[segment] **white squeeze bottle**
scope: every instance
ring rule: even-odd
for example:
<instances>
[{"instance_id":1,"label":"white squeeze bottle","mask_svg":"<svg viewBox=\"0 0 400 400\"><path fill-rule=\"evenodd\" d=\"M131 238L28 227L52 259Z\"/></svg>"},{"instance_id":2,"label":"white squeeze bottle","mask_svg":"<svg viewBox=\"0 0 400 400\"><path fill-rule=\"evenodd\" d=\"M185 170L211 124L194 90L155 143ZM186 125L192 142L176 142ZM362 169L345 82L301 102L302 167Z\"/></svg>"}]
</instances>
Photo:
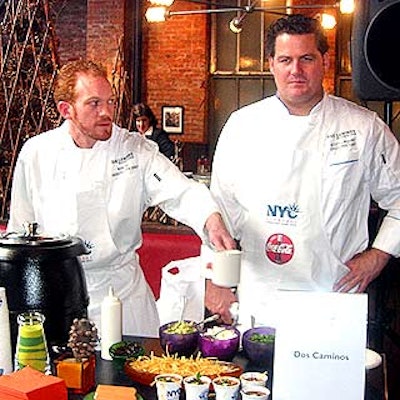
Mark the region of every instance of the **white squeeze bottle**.
<instances>
[{"instance_id":1,"label":"white squeeze bottle","mask_svg":"<svg viewBox=\"0 0 400 400\"><path fill-rule=\"evenodd\" d=\"M10 374L13 370L11 354L11 341L10 332L9 317L9 313L6 295L6 290L4 287L0 287L0 376L4 374Z\"/></svg>"},{"instance_id":2,"label":"white squeeze bottle","mask_svg":"<svg viewBox=\"0 0 400 400\"><path fill-rule=\"evenodd\" d=\"M111 345L122 340L122 304L119 298L115 296L113 288L110 286L108 295L104 299L101 306L101 328L100 332L101 340L101 358L107 360L113 360L109 353L109 349Z\"/></svg>"}]
</instances>

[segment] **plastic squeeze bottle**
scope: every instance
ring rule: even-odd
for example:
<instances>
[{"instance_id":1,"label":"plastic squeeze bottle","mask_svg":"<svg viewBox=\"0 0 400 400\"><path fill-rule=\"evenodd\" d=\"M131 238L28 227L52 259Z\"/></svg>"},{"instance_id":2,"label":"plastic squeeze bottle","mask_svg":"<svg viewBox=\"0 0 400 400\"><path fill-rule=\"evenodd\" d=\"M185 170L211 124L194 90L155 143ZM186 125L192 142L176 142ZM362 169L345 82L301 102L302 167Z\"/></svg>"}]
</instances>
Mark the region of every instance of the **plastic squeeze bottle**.
<instances>
[{"instance_id":1,"label":"plastic squeeze bottle","mask_svg":"<svg viewBox=\"0 0 400 400\"><path fill-rule=\"evenodd\" d=\"M111 345L122 340L122 304L119 298L114 295L113 287L110 286L108 296L105 297L101 305L101 329L100 333L101 351L101 358L107 360L113 360L109 353L109 349Z\"/></svg>"}]
</instances>

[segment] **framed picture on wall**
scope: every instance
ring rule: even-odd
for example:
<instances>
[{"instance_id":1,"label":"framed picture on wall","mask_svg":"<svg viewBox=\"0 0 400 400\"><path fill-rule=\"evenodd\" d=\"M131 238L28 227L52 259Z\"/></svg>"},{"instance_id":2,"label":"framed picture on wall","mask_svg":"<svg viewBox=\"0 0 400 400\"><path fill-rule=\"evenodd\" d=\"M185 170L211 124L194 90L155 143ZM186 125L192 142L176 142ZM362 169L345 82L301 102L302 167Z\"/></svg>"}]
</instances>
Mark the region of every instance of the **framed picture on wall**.
<instances>
[{"instance_id":1,"label":"framed picture on wall","mask_svg":"<svg viewBox=\"0 0 400 400\"><path fill-rule=\"evenodd\" d=\"M184 112L184 107L180 106L162 106L162 127L167 133L176 134L183 134Z\"/></svg>"}]
</instances>

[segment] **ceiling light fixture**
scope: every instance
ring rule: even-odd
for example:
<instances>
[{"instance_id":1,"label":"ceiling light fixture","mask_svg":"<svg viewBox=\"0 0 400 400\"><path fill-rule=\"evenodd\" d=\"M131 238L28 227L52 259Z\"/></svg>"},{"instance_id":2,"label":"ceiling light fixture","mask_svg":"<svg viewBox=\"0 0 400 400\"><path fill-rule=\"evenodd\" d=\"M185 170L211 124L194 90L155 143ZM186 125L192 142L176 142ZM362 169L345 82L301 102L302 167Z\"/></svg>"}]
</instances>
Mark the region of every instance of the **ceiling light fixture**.
<instances>
[{"instance_id":1,"label":"ceiling light fixture","mask_svg":"<svg viewBox=\"0 0 400 400\"><path fill-rule=\"evenodd\" d=\"M250 3L248 5L244 7L244 11L241 12L235 17L230 21L229 26L230 29L233 33L237 34L241 33L241 32L243 28L243 22L247 15L253 11L257 1L253 1L253 3L248 2Z\"/></svg>"},{"instance_id":2,"label":"ceiling light fixture","mask_svg":"<svg viewBox=\"0 0 400 400\"><path fill-rule=\"evenodd\" d=\"M151 23L156 22L164 22L168 16L168 12L165 6L153 6L148 8L145 14L146 20Z\"/></svg>"},{"instance_id":3,"label":"ceiling light fixture","mask_svg":"<svg viewBox=\"0 0 400 400\"><path fill-rule=\"evenodd\" d=\"M322 13L317 16L320 21L321 25L324 29L329 30L333 29L336 25L337 22L335 17L331 14L326 13Z\"/></svg>"},{"instance_id":4,"label":"ceiling light fixture","mask_svg":"<svg viewBox=\"0 0 400 400\"><path fill-rule=\"evenodd\" d=\"M354 12L355 8L355 0L341 0L339 3L339 8L341 13L344 14L350 14Z\"/></svg>"},{"instance_id":5,"label":"ceiling light fixture","mask_svg":"<svg viewBox=\"0 0 400 400\"><path fill-rule=\"evenodd\" d=\"M169 7L173 4L174 0L149 0L150 3L154 6L160 6Z\"/></svg>"},{"instance_id":6,"label":"ceiling light fixture","mask_svg":"<svg viewBox=\"0 0 400 400\"><path fill-rule=\"evenodd\" d=\"M152 5L146 10L146 18L148 22L160 22L164 21L168 18L175 16L184 15L209 14L233 12L238 13L229 23L230 30L235 33L240 33L242 30L242 24L247 14L248 14L254 11L261 12L289 12L293 10L304 10L317 9L321 10L330 9L339 9L341 13L352 13L354 10L354 0L341 0L330 5L324 4L314 4L283 6L264 6L256 7L256 4L261 0L248 1L248 5L233 7L226 7L220 6L216 8L204 9L170 11L165 4L170 3L172 4L173 0L148 0Z\"/></svg>"},{"instance_id":7,"label":"ceiling light fixture","mask_svg":"<svg viewBox=\"0 0 400 400\"><path fill-rule=\"evenodd\" d=\"M242 19L239 17L235 17L230 21L229 26L230 29L233 33L237 34L241 33L242 29L243 29L242 24Z\"/></svg>"}]
</instances>

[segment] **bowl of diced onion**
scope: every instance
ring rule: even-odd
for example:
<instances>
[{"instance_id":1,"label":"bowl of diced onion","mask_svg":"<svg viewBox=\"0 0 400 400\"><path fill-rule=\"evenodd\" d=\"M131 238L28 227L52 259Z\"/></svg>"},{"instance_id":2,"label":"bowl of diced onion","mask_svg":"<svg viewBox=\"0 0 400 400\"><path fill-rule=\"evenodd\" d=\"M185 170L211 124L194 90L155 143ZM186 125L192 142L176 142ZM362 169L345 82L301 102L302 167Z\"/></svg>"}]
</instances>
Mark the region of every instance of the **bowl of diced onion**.
<instances>
[{"instance_id":1,"label":"bowl of diced onion","mask_svg":"<svg viewBox=\"0 0 400 400\"><path fill-rule=\"evenodd\" d=\"M176 354L179 356L191 356L197 351L198 343L199 331L195 322L186 320L179 321L175 321L162 325L159 329L160 344L164 351L166 353L171 355Z\"/></svg>"},{"instance_id":2,"label":"bowl of diced onion","mask_svg":"<svg viewBox=\"0 0 400 400\"><path fill-rule=\"evenodd\" d=\"M200 332L199 339L199 350L203 357L215 357L223 361L231 361L236 354L238 350L240 342L240 332L234 327L227 325L223 325L221 326L216 326L209 328L202 332Z\"/></svg>"}]
</instances>

